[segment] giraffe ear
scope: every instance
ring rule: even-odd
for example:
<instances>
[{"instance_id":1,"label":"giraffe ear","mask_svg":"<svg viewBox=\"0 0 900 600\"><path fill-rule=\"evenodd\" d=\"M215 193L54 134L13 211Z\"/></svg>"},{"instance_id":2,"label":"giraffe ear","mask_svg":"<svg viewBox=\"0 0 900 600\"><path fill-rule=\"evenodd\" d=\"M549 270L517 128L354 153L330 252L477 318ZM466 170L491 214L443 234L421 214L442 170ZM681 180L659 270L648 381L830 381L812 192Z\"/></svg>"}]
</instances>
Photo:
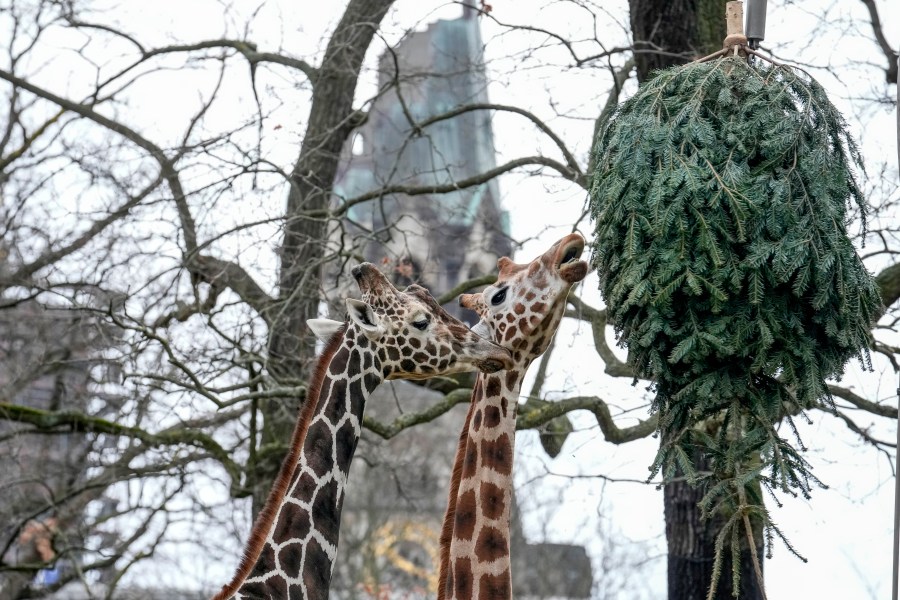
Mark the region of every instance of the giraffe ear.
<instances>
[{"instance_id":1,"label":"giraffe ear","mask_svg":"<svg viewBox=\"0 0 900 600\"><path fill-rule=\"evenodd\" d=\"M307 320L307 324L317 338L321 341L326 343L340 330L343 325L341 322L330 319L317 318Z\"/></svg>"},{"instance_id":2,"label":"giraffe ear","mask_svg":"<svg viewBox=\"0 0 900 600\"><path fill-rule=\"evenodd\" d=\"M502 273L504 270L508 269L515 264L509 257L503 256L498 259L497 263L498 267L498 271Z\"/></svg>"},{"instance_id":3,"label":"giraffe ear","mask_svg":"<svg viewBox=\"0 0 900 600\"><path fill-rule=\"evenodd\" d=\"M369 304L363 301L347 297L346 302L349 317L370 339L374 339L381 335L383 329L377 325L377 319L373 310Z\"/></svg>"}]
</instances>

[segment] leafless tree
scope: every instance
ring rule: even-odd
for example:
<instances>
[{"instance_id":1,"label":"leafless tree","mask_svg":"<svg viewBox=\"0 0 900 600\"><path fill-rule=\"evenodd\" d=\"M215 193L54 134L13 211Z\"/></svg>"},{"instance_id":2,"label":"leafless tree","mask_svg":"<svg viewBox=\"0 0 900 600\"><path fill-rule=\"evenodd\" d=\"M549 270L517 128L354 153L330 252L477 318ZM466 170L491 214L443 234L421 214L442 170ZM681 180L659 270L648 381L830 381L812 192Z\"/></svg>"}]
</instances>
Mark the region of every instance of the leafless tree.
<instances>
[{"instance_id":1,"label":"leafless tree","mask_svg":"<svg viewBox=\"0 0 900 600\"><path fill-rule=\"evenodd\" d=\"M522 22L511 7L481 2L466 8L493 33L485 50L494 84L514 91L525 80L546 82L543 96L447 107L444 114L421 116L404 107L406 74L371 57L392 52L411 28L430 20L434 5L407 8L389 0L348 0L332 23L294 14L296 7L261 3L252 11L222 2L150 26L127 3L107 12L88 0L0 0L2 108L0 126L0 312L8 324L29 323L36 312L55 324L2 349L0 461L25 467L6 487L16 500L4 500L0 561L0 598L39 597L72 580L103 581L110 597L138 563L211 591L237 559L235 550L277 471L315 353L305 320L317 316L327 287L362 256L369 241L405 235L404 225L351 229L346 219L355 207L375 211L398 195L417 201L502 180L511 190L543 190L548 198L583 195L591 179L590 149L604 115L647 74L648 57L687 58L693 50L656 35L659 20L635 19L655 12L650 0L630 0L628 9L591 1L569 0L543 7L540 21ZM430 183L388 179L350 196L335 193L335 181L354 131L366 124L376 98L395 93L408 123L402 139L428 149L435 128L470 114L489 115L495 124L518 122L521 143L499 143L497 167L459 178L441 177ZM863 44L869 61L803 54L804 40L768 48L820 75L878 80L849 99L861 120L891 103L888 85L896 80L892 33L879 16L888 3L863 0L854 11L830 3L813 35L853 35ZM615 445L646 438L655 432L654 418L633 418L644 397L608 398L589 388L557 394L547 382L559 352L547 352L519 414L520 429L538 429L546 450L556 454L573 425L567 414L589 415L594 434ZM873 333L877 358L884 369L896 367L896 301L900 295L900 247L893 222L897 200L897 171L875 158L865 181L874 209L864 256L877 274L888 312ZM883 452L892 447L879 433L896 414L885 391L832 386L840 410L817 418L839 418L853 437ZM573 296L568 316L582 324L581 342L608 378L632 379L631 370L610 345L604 308ZM444 413L469 397L457 382L426 410L383 421L370 417L364 422L372 437L390 438ZM40 405L22 392L69 372L74 360L84 377L81 389ZM508 204L521 211L548 210L538 200L509 193ZM490 279L486 268L464 286L446 292L445 301ZM36 588L33 576L62 563L51 584ZM79 346L57 331L72 321L69 331L92 340ZM77 467L58 461L60 444L70 445ZM589 231L589 224L576 218L573 227ZM391 74L379 87L377 70Z\"/></svg>"}]
</instances>

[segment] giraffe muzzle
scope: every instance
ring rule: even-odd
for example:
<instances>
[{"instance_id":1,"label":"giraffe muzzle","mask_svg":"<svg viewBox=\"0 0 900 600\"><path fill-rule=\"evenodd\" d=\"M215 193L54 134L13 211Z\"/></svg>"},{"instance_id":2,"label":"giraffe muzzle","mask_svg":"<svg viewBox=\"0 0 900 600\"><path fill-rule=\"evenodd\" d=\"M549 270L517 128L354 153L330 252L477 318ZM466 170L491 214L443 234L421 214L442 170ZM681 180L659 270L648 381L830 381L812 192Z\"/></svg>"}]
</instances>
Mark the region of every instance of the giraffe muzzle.
<instances>
[{"instance_id":1,"label":"giraffe muzzle","mask_svg":"<svg viewBox=\"0 0 900 600\"><path fill-rule=\"evenodd\" d=\"M370 293L379 293L388 289L393 289L393 287L381 271L374 265L368 262L364 262L352 268L351 273L363 294Z\"/></svg>"},{"instance_id":2,"label":"giraffe muzzle","mask_svg":"<svg viewBox=\"0 0 900 600\"><path fill-rule=\"evenodd\" d=\"M586 277L588 270L588 264L580 258L584 249L584 240L579 234L573 234L567 238L564 238L557 253L556 261L558 270L561 278L568 283L573 284L582 280Z\"/></svg>"}]
</instances>

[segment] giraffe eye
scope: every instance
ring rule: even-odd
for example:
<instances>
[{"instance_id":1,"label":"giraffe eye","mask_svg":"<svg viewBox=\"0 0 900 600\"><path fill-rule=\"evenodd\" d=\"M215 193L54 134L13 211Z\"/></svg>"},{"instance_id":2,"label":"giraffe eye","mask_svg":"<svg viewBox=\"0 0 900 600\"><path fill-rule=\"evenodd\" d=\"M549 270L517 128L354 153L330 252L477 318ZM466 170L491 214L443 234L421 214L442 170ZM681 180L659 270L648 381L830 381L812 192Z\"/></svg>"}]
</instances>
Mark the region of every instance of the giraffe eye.
<instances>
[{"instance_id":1,"label":"giraffe eye","mask_svg":"<svg viewBox=\"0 0 900 600\"><path fill-rule=\"evenodd\" d=\"M493 306L497 306L503 302L506 298L507 288L503 288L496 293L491 299L491 303Z\"/></svg>"},{"instance_id":2,"label":"giraffe eye","mask_svg":"<svg viewBox=\"0 0 900 600\"><path fill-rule=\"evenodd\" d=\"M429 320L426 318L422 318L412 322L411 325L417 329L423 331L427 328L429 324Z\"/></svg>"}]
</instances>

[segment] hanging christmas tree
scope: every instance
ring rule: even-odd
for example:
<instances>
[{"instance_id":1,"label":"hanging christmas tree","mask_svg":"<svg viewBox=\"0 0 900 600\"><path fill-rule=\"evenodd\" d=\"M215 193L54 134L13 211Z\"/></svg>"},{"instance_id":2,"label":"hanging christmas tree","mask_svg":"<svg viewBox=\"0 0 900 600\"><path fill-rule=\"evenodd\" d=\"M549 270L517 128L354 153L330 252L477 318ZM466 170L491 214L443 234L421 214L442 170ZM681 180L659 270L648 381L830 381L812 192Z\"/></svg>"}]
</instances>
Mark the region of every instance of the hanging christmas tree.
<instances>
[{"instance_id":1,"label":"hanging christmas tree","mask_svg":"<svg viewBox=\"0 0 900 600\"><path fill-rule=\"evenodd\" d=\"M797 70L760 61L752 64L728 48L723 57L661 71L613 114L595 148L595 165L589 203L595 226L593 257L610 320L637 376L651 380L656 395L651 408L659 414L660 450L652 469L672 476L678 468L692 480L698 479L689 457L698 449L711 459L714 471L703 508L708 512L727 502L735 514L734 531L749 514L759 516L774 531L759 496L747 497L751 482L760 481L766 487L807 494L814 476L795 446L801 446L796 432L785 434L777 425L808 408L832 405L826 379L841 377L847 362L855 357L867 365L870 329L882 306L876 285L853 247L846 228L855 218L865 222L866 204L855 179L854 168L862 169L859 153L842 117L813 78ZM711 418L721 424L713 436L697 425Z\"/></svg>"}]
</instances>

